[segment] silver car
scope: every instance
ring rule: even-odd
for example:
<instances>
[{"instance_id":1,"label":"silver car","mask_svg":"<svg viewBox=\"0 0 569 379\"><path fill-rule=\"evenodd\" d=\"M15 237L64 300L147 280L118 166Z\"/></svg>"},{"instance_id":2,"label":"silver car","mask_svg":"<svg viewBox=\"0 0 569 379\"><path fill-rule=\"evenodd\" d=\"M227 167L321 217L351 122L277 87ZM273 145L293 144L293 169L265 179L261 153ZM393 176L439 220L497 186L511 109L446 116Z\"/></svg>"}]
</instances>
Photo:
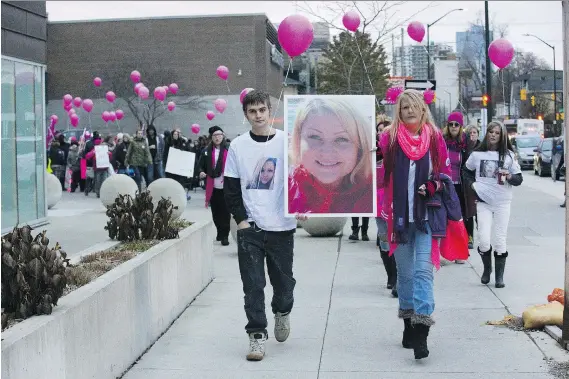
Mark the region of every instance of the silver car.
<instances>
[{"instance_id":1,"label":"silver car","mask_svg":"<svg viewBox=\"0 0 569 379\"><path fill-rule=\"evenodd\" d=\"M536 149L541 139L540 135L524 135L520 136L512 137L511 141L514 148L514 151L519 164L522 169L532 169L534 164L534 149Z\"/></svg>"}]
</instances>

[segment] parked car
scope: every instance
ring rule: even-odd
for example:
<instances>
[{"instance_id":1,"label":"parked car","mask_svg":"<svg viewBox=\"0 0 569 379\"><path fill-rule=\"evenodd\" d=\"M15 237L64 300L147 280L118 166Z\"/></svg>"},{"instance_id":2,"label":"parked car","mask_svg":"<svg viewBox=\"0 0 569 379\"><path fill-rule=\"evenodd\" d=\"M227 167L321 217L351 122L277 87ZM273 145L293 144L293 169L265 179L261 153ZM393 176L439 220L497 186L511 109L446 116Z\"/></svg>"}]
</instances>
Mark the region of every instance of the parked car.
<instances>
[{"instance_id":1,"label":"parked car","mask_svg":"<svg viewBox=\"0 0 569 379\"><path fill-rule=\"evenodd\" d=\"M534 148L534 173L542 177L546 176L551 174L551 166L553 143L553 138L547 138L542 140L541 140L539 144L535 150Z\"/></svg>"},{"instance_id":2,"label":"parked car","mask_svg":"<svg viewBox=\"0 0 569 379\"><path fill-rule=\"evenodd\" d=\"M562 136L553 139L553 148L552 157L551 172L551 176L554 182L561 179L560 178L565 176L565 172L564 145L564 136ZM557 169L561 163L561 166L558 171Z\"/></svg>"},{"instance_id":3,"label":"parked car","mask_svg":"<svg viewBox=\"0 0 569 379\"><path fill-rule=\"evenodd\" d=\"M519 164L522 169L532 169L534 166L534 151L538 146L542 138L538 135L517 135L519 136L512 137L511 140L514 150L515 156Z\"/></svg>"}]
</instances>

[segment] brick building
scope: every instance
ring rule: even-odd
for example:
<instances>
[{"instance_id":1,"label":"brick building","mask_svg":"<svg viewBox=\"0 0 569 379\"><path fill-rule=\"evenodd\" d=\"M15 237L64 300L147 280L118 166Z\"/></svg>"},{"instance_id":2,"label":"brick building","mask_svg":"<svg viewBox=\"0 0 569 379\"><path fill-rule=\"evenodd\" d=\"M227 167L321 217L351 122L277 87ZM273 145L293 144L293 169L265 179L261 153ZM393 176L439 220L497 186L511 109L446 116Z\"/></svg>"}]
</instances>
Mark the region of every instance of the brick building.
<instances>
[{"instance_id":1,"label":"brick building","mask_svg":"<svg viewBox=\"0 0 569 379\"><path fill-rule=\"evenodd\" d=\"M180 106L157 121L158 130L179 126L187 135L190 124L197 122L202 125L204 131L209 126L215 124L222 126L231 137L244 132L249 126L244 124L238 96L243 88L249 87L267 90L274 98L274 107L280 94L283 78L281 48L278 42L276 30L264 14L245 15L178 17L94 21L48 22L48 40L47 59L49 67L47 77L48 112L64 116L61 101L62 96L67 93L84 98L89 97L95 101L95 108L91 115L92 129L102 130L106 129L99 115L111 106L103 100L105 91L113 89L120 98L120 87L129 86L125 96L131 95L132 83L127 82L130 72L135 69L141 72L143 81L152 93L155 86L176 82L181 89L172 100L181 105L190 98L199 97L202 108ZM119 129L132 133L138 124L123 99L118 99L115 105L125 111L126 115ZM205 118L206 110L213 110L212 100L219 97L226 98L229 108L210 122ZM228 86L215 75L218 65L226 65L230 71ZM92 82L95 76L102 77L103 83L98 93ZM80 126L85 126L87 117L80 114ZM109 132L117 132L113 125L108 125Z\"/></svg>"}]
</instances>

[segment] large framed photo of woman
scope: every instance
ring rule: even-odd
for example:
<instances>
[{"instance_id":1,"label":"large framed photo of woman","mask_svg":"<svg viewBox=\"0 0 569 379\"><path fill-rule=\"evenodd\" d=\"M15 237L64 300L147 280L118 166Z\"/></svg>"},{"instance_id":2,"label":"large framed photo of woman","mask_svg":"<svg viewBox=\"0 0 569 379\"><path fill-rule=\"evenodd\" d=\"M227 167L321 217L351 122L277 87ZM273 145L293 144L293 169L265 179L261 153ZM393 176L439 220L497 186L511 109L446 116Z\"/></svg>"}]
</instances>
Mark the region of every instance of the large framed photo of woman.
<instances>
[{"instance_id":1,"label":"large framed photo of woman","mask_svg":"<svg viewBox=\"0 0 569 379\"><path fill-rule=\"evenodd\" d=\"M376 190L376 181L375 124L375 96L329 95L286 95L284 99L284 123L287 134L284 145L289 154L285 154L285 212L288 217L300 213L308 214L312 217L366 217L375 216L377 203Z\"/></svg>"}]
</instances>

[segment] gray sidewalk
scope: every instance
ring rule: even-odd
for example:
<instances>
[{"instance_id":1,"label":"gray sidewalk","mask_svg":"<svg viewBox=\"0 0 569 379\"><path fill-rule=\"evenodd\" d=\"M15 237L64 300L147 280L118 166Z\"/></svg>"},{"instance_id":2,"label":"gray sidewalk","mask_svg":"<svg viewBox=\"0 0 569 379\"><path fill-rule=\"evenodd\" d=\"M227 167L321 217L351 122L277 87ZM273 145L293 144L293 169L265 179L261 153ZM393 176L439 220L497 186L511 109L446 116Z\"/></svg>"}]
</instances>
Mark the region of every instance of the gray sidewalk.
<instances>
[{"instance_id":1,"label":"gray sidewalk","mask_svg":"<svg viewBox=\"0 0 569 379\"><path fill-rule=\"evenodd\" d=\"M402 321L396 318L398 304L385 287L386 275L374 242L348 242L349 222L340 238L312 238L299 228L295 241L295 306L291 315L291 337L284 343L277 343L272 336L273 321L269 306L272 290L269 283L266 288L269 337L265 359L260 362L245 361L249 341L243 328L246 322L235 244L225 247L215 246L215 279L209 286L126 375L124 379L235 378L396 378L438 379L442 378L533 379L551 378L545 358L569 362L569 357L543 332L526 333L484 325L485 321L502 319L510 311L519 315L526 306L544 302L552 289L563 285L564 212L558 207L564 190L550 180L536 178L526 171L526 184L516 190L510 227L508 263L505 276L506 288L498 290L480 284L481 261L474 253L467 264L444 266L435 276L436 324L432 329L429 341L431 356L425 360L415 362L412 351L401 348Z\"/></svg>"}]
</instances>

